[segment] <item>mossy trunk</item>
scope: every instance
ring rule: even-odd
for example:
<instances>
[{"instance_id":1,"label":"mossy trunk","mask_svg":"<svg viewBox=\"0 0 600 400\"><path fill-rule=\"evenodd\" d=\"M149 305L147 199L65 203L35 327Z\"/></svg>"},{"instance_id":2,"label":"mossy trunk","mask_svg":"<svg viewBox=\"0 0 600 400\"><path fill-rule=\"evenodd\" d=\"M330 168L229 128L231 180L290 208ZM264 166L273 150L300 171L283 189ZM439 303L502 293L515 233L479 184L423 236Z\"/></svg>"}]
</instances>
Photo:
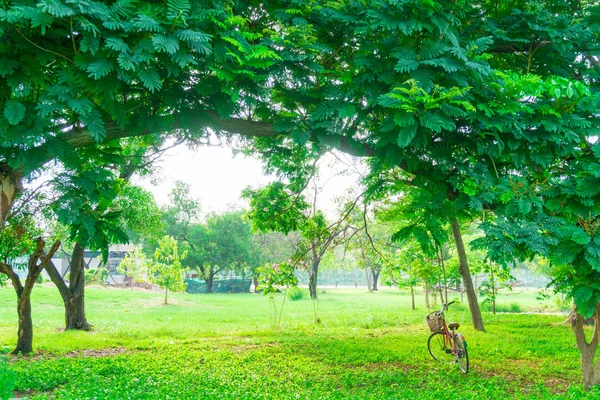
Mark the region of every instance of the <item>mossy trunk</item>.
<instances>
[{"instance_id":1,"label":"mossy trunk","mask_svg":"<svg viewBox=\"0 0 600 400\"><path fill-rule=\"evenodd\" d=\"M475 288L472 281L464 244L460 230L460 227L457 219L453 218L451 221L451 226L459 261L459 272L463 280L465 287L471 315L474 329L480 331L485 331L484 325L475 290Z\"/></svg>"}]
</instances>

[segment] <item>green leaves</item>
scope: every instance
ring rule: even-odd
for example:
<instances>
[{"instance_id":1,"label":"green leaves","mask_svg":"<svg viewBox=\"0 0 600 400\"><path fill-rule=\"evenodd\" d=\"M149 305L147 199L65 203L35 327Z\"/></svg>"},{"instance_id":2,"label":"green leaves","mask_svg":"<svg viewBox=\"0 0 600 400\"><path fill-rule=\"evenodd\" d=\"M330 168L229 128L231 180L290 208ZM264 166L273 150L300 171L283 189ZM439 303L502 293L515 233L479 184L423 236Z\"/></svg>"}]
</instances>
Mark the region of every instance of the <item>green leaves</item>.
<instances>
[{"instance_id":1,"label":"green leaves","mask_svg":"<svg viewBox=\"0 0 600 400\"><path fill-rule=\"evenodd\" d=\"M101 59L96 61L89 64L86 69L89 73L89 76L95 79L99 79L107 75L114 69L114 65L109 60L105 59Z\"/></svg>"},{"instance_id":2,"label":"green leaves","mask_svg":"<svg viewBox=\"0 0 600 400\"><path fill-rule=\"evenodd\" d=\"M138 75L142 82L145 87L152 93L156 91L161 89L162 85L162 82L158 73L155 69L147 68L148 69L143 69L138 72Z\"/></svg>"},{"instance_id":3,"label":"green leaves","mask_svg":"<svg viewBox=\"0 0 600 400\"><path fill-rule=\"evenodd\" d=\"M84 124L95 141L99 143L105 138L106 134L104 123L98 111L94 109L90 112L86 114L81 114L81 119Z\"/></svg>"},{"instance_id":4,"label":"green leaves","mask_svg":"<svg viewBox=\"0 0 600 400\"><path fill-rule=\"evenodd\" d=\"M401 129L398 135L397 141L397 145L402 148L409 146L417 134L418 130L418 126L415 124L409 125Z\"/></svg>"},{"instance_id":5,"label":"green leaves","mask_svg":"<svg viewBox=\"0 0 600 400\"><path fill-rule=\"evenodd\" d=\"M173 54L179 50L179 42L175 36L171 35L161 35L159 34L152 37L152 42L156 50L168 53L169 54Z\"/></svg>"},{"instance_id":6,"label":"green leaves","mask_svg":"<svg viewBox=\"0 0 600 400\"><path fill-rule=\"evenodd\" d=\"M26 109L24 105L20 102L13 100L8 100L4 109L4 115L8 121L12 125L16 125L20 123L23 119L25 115Z\"/></svg>"}]
</instances>

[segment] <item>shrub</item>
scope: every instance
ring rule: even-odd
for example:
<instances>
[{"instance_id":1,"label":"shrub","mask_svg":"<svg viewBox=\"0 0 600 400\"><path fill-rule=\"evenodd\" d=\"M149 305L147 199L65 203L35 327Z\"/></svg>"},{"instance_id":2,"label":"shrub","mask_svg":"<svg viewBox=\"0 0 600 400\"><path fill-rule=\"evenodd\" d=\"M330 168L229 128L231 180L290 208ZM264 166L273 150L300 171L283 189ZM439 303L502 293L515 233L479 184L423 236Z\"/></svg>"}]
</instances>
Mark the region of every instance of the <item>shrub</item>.
<instances>
[{"instance_id":1,"label":"shrub","mask_svg":"<svg viewBox=\"0 0 600 400\"><path fill-rule=\"evenodd\" d=\"M522 307L517 303L511 303L510 305L502 304L497 304L496 307L496 312L500 313L504 313L508 312L513 313L522 313L523 311ZM485 312L492 312L492 304L489 302L485 302L480 305L481 310Z\"/></svg>"},{"instance_id":2,"label":"shrub","mask_svg":"<svg viewBox=\"0 0 600 400\"><path fill-rule=\"evenodd\" d=\"M296 287L293 287L289 289L288 294L288 298L292 301L297 301L306 299L308 297L308 293L306 291Z\"/></svg>"},{"instance_id":3,"label":"shrub","mask_svg":"<svg viewBox=\"0 0 600 400\"><path fill-rule=\"evenodd\" d=\"M523 311L521 307L518 303L511 303L509 307L510 312L517 313L522 313Z\"/></svg>"},{"instance_id":4,"label":"shrub","mask_svg":"<svg viewBox=\"0 0 600 400\"><path fill-rule=\"evenodd\" d=\"M13 397L13 392L15 385L16 377L14 373L10 370L5 357L0 357L0 399L7 399Z\"/></svg>"}]
</instances>

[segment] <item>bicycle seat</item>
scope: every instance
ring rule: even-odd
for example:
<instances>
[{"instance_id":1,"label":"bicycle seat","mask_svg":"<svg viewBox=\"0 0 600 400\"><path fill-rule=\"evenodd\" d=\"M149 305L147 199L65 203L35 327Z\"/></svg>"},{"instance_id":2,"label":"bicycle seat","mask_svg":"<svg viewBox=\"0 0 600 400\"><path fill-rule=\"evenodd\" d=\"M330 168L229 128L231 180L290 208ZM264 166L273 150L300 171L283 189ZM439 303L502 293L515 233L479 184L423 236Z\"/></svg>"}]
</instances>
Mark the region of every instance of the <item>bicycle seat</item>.
<instances>
[{"instance_id":1,"label":"bicycle seat","mask_svg":"<svg viewBox=\"0 0 600 400\"><path fill-rule=\"evenodd\" d=\"M459 328L460 326L460 324L458 323L451 323L447 325L450 330L455 330Z\"/></svg>"}]
</instances>

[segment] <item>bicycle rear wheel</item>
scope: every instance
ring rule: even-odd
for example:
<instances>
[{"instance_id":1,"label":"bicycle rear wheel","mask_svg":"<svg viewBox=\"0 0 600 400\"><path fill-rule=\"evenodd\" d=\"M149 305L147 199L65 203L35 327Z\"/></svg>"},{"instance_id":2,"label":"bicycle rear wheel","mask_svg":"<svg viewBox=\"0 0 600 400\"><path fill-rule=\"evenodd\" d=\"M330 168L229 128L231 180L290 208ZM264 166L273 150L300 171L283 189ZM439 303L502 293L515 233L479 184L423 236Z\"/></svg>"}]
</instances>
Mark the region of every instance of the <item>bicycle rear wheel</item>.
<instances>
[{"instance_id":1,"label":"bicycle rear wheel","mask_svg":"<svg viewBox=\"0 0 600 400\"><path fill-rule=\"evenodd\" d=\"M464 373L468 373L469 367L469 363L468 354L466 346L466 342L464 338L460 333L456 333L454 337L456 353L456 362L459 366L460 370Z\"/></svg>"},{"instance_id":2,"label":"bicycle rear wheel","mask_svg":"<svg viewBox=\"0 0 600 400\"><path fill-rule=\"evenodd\" d=\"M437 361L445 363L451 363L455 362L456 358L452 350L452 345L448 344L447 337L444 332L435 332L431 334L428 340L428 349L432 357Z\"/></svg>"}]
</instances>

